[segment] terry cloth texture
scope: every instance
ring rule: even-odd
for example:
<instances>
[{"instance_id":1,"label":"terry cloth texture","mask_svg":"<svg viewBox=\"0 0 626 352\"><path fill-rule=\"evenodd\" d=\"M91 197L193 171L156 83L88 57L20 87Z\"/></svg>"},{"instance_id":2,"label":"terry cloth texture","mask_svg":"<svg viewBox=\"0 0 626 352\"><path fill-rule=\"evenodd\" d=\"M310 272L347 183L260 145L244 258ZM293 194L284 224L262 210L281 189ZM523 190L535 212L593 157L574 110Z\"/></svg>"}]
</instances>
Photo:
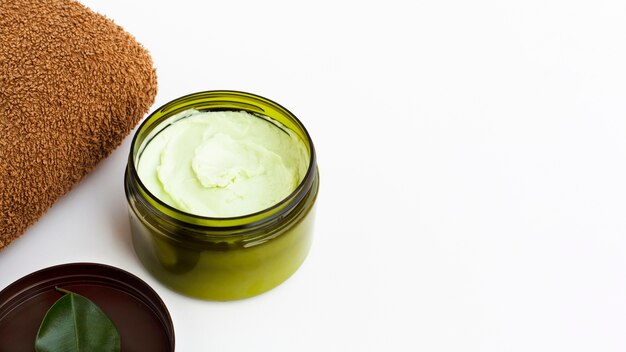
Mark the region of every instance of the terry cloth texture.
<instances>
[{"instance_id":1,"label":"terry cloth texture","mask_svg":"<svg viewBox=\"0 0 626 352\"><path fill-rule=\"evenodd\" d=\"M54 202L67 192L116 147L147 112L154 100L157 88L156 75L150 55L132 36L108 19L71 0L0 0L0 250L15 239L47 211Z\"/></svg>"}]
</instances>

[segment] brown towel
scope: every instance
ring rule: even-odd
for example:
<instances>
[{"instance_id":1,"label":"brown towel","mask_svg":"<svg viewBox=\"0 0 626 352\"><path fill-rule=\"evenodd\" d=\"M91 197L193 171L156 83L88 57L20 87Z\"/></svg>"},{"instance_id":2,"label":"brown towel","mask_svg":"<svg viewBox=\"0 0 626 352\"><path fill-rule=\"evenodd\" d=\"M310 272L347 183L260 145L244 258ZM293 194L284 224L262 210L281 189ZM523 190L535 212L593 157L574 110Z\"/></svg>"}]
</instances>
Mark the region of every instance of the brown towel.
<instances>
[{"instance_id":1,"label":"brown towel","mask_svg":"<svg viewBox=\"0 0 626 352\"><path fill-rule=\"evenodd\" d=\"M111 21L72 0L0 0L0 249L9 244L45 213L56 200L67 192L116 147L130 132L153 103L156 92L156 76L150 55L133 37Z\"/></svg>"}]
</instances>

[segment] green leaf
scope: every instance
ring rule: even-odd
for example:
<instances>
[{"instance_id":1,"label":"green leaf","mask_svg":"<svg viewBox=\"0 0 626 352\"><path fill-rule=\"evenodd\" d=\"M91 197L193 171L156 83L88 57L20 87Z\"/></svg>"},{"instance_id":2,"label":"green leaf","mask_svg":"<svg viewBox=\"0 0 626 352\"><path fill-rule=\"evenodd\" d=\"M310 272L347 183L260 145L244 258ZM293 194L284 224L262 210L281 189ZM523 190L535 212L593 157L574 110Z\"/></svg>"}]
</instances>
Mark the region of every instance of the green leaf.
<instances>
[{"instance_id":1,"label":"green leaf","mask_svg":"<svg viewBox=\"0 0 626 352\"><path fill-rule=\"evenodd\" d=\"M113 323L99 307L87 298L60 288L56 289L67 294L56 301L46 314L39 329L35 345L36 352L73 352L86 351L99 352L120 351L120 335Z\"/></svg>"}]
</instances>

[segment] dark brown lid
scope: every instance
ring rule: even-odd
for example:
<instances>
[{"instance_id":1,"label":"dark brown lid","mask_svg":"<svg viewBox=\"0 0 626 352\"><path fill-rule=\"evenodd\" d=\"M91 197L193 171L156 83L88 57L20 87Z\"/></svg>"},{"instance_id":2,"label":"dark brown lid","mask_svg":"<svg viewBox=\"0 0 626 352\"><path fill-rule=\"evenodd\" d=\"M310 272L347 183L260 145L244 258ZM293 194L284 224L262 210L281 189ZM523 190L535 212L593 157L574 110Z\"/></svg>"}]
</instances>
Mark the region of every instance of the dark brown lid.
<instances>
[{"instance_id":1,"label":"dark brown lid","mask_svg":"<svg viewBox=\"0 0 626 352\"><path fill-rule=\"evenodd\" d=\"M63 294L54 289L57 286L84 296L96 303L109 317L120 331L122 351L174 351L175 342L173 325L168 311L162 300L152 288L139 278L123 270L103 264L87 263L75 263L55 266L37 271L16 281L0 292L0 350L16 352L25 351L32 352L39 327L47 311Z\"/></svg>"}]
</instances>

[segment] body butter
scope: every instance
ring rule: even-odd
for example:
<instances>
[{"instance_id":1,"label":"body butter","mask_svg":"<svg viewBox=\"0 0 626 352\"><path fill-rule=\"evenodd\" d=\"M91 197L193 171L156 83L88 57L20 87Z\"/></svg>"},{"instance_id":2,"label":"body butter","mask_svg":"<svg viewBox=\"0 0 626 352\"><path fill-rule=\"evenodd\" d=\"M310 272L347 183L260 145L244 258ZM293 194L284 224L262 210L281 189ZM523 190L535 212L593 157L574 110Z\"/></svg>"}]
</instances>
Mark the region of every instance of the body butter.
<instances>
[{"instance_id":1,"label":"body butter","mask_svg":"<svg viewBox=\"0 0 626 352\"><path fill-rule=\"evenodd\" d=\"M219 218L240 216L261 211L276 204L293 192L306 173L309 161L307 149L298 135L275 120L243 111L211 111L201 112L191 108L172 117L172 122L148 143L140 156L137 170L140 178L149 191L166 204L183 211L202 216Z\"/></svg>"},{"instance_id":2,"label":"body butter","mask_svg":"<svg viewBox=\"0 0 626 352\"><path fill-rule=\"evenodd\" d=\"M275 102L252 94L232 91L209 91L181 97L156 110L139 126L132 143L125 178L125 188L129 207L132 241L137 257L157 279L178 292L198 298L213 300L241 299L262 293L278 285L294 273L304 260L311 244L314 207L319 185L319 179L313 142L301 122L290 112Z\"/></svg>"}]
</instances>

